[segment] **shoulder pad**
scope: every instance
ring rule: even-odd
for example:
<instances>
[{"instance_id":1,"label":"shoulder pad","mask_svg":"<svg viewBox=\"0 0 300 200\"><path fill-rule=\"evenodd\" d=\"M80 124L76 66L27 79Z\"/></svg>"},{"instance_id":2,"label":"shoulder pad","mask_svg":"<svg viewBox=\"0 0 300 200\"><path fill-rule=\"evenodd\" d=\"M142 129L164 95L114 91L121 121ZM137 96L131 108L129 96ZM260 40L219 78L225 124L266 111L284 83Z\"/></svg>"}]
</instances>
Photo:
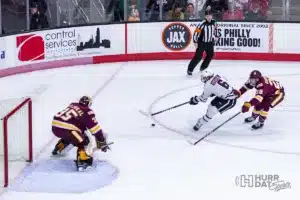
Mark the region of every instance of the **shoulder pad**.
<instances>
[{"instance_id":1,"label":"shoulder pad","mask_svg":"<svg viewBox=\"0 0 300 200\"><path fill-rule=\"evenodd\" d=\"M212 85L214 85L222 78L217 74L215 75L211 78L212 79L206 82L207 84L208 82Z\"/></svg>"}]
</instances>

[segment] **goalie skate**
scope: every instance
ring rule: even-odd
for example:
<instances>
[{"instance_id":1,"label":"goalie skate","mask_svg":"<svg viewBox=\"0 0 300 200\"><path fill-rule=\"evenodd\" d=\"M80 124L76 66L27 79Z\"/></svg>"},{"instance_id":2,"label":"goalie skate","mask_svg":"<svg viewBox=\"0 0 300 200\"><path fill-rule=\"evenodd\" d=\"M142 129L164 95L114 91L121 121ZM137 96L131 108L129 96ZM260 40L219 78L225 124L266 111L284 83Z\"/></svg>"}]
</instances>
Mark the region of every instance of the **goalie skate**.
<instances>
[{"instance_id":1,"label":"goalie skate","mask_svg":"<svg viewBox=\"0 0 300 200\"><path fill-rule=\"evenodd\" d=\"M88 155L87 154L84 149L80 148L78 148L77 153L77 160L75 160L76 168L77 166L77 171L81 172L90 170L92 167L93 161L93 157L92 157Z\"/></svg>"},{"instance_id":2,"label":"goalie skate","mask_svg":"<svg viewBox=\"0 0 300 200\"><path fill-rule=\"evenodd\" d=\"M74 161L76 165L77 171L80 172L90 171L92 168L93 167L86 162L78 161L79 160L74 160Z\"/></svg>"}]
</instances>

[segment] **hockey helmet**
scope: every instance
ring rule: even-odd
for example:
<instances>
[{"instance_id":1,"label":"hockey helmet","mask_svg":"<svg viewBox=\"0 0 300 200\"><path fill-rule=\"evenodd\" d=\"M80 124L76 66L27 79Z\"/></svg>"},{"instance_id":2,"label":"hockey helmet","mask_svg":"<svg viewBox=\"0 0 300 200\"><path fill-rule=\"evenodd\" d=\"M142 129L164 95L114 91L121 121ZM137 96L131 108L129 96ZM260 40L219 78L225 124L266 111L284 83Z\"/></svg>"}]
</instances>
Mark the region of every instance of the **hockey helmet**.
<instances>
[{"instance_id":1,"label":"hockey helmet","mask_svg":"<svg viewBox=\"0 0 300 200\"><path fill-rule=\"evenodd\" d=\"M84 106L90 107L92 105L92 101L91 97L87 96L82 96L79 101L79 105L80 104Z\"/></svg>"},{"instance_id":2,"label":"hockey helmet","mask_svg":"<svg viewBox=\"0 0 300 200\"><path fill-rule=\"evenodd\" d=\"M255 86L257 85L260 80L262 76L261 72L257 70L255 70L251 72L249 78L250 85Z\"/></svg>"},{"instance_id":3,"label":"hockey helmet","mask_svg":"<svg viewBox=\"0 0 300 200\"><path fill-rule=\"evenodd\" d=\"M200 74L201 80L204 84L205 83L209 80L214 76L214 74L211 70L207 69L207 70L202 71L201 76Z\"/></svg>"}]
</instances>

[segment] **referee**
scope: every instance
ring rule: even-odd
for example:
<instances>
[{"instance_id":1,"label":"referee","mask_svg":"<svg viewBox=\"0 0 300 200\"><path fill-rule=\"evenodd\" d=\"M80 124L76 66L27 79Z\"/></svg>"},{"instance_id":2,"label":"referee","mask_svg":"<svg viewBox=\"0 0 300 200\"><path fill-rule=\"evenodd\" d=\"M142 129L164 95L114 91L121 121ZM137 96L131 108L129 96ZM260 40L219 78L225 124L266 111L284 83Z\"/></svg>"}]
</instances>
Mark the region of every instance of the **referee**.
<instances>
[{"instance_id":1,"label":"referee","mask_svg":"<svg viewBox=\"0 0 300 200\"><path fill-rule=\"evenodd\" d=\"M206 10L205 13L205 20L198 24L195 31L193 36L193 40L194 44L197 48L193 58L192 59L189 64L187 72L188 75L192 75L194 69L201 60L203 55L204 50L206 52L206 56L202 64L201 63L200 71L202 71L206 69L211 61L214 55L214 42L215 38L214 33L216 26L216 21L212 19L212 14L210 10Z\"/></svg>"}]
</instances>

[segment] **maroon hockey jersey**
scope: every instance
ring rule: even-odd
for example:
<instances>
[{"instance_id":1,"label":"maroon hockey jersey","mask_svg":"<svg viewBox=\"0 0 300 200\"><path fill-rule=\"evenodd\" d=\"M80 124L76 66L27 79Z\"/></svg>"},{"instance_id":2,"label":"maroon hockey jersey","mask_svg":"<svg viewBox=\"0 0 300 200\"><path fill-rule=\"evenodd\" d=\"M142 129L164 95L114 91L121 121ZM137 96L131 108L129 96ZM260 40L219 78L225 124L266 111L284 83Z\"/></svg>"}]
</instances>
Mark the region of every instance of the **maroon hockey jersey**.
<instances>
[{"instance_id":1,"label":"maroon hockey jersey","mask_svg":"<svg viewBox=\"0 0 300 200\"><path fill-rule=\"evenodd\" d=\"M262 77L255 87L256 91L257 89L255 97L251 99L250 103L254 106L263 101L264 98L273 97L277 95L282 91L284 90L283 86L278 82L279 81L273 80L267 77ZM255 88L254 87L250 85L249 81L248 81L241 87L240 91L241 95L245 93L247 90L251 89Z\"/></svg>"},{"instance_id":2,"label":"maroon hockey jersey","mask_svg":"<svg viewBox=\"0 0 300 200\"><path fill-rule=\"evenodd\" d=\"M98 123L95 116L94 112L88 107L82 105L78 103L71 103L66 109L56 114L52 122L52 126L59 128L70 130L74 130L80 132L80 133L84 133L84 131L88 129L98 140L103 141L104 139L101 128Z\"/></svg>"}]
</instances>

